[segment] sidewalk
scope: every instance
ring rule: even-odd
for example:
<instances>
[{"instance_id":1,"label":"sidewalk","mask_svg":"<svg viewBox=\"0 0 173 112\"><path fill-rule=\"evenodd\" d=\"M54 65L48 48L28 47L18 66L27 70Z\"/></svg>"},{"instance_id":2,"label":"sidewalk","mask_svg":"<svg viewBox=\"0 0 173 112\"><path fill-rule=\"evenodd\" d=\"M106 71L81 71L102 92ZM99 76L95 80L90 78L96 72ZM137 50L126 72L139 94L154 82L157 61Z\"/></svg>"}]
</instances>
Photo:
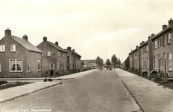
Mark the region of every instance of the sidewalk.
<instances>
[{"instance_id":1,"label":"sidewalk","mask_svg":"<svg viewBox=\"0 0 173 112\"><path fill-rule=\"evenodd\" d=\"M145 112L173 112L173 90L172 90L168 88L162 87L164 86L159 86L158 84L153 82L149 80L131 73L125 71L120 69L115 69L115 70L118 74L123 82L127 87L137 101L144 111Z\"/></svg>"},{"instance_id":2,"label":"sidewalk","mask_svg":"<svg viewBox=\"0 0 173 112\"><path fill-rule=\"evenodd\" d=\"M44 89L54 86L61 83L60 81L47 82L43 82L44 78L14 78L14 80L26 80L24 81L31 80L39 80L42 82L37 82L33 83L20 86L10 88L2 90L0 90L0 103L10 100L14 99L15 98L23 96L28 94L31 93ZM97 70L98 69L93 69L95 70L91 70L77 73L69 75L56 78L51 78L54 80L58 80L63 79L61 80L73 79L81 77ZM5 80L3 79L9 80L13 80L13 78L1 78L1 80Z\"/></svg>"}]
</instances>

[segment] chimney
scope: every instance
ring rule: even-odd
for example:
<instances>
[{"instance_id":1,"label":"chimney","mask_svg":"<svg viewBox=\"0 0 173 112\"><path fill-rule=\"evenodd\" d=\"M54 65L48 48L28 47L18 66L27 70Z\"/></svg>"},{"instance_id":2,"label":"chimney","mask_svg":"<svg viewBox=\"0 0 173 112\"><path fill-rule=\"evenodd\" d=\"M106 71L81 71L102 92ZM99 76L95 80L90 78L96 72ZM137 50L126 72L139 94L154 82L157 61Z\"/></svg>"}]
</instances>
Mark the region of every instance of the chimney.
<instances>
[{"instance_id":1,"label":"chimney","mask_svg":"<svg viewBox=\"0 0 173 112\"><path fill-rule=\"evenodd\" d=\"M56 40L55 45L59 46L58 45L58 42Z\"/></svg>"},{"instance_id":2,"label":"chimney","mask_svg":"<svg viewBox=\"0 0 173 112\"><path fill-rule=\"evenodd\" d=\"M138 47L139 46L136 46L136 50Z\"/></svg>"},{"instance_id":3,"label":"chimney","mask_svg":"<svg viewBox=\"0 0 173 112\"><path fill-rule=\"evenodd\" d=\"M68 50L71 50L71 47L67 47Z\"/></svg>"},{"instance_id":4,"label":"chimney","mask_svg":"<svg viewBox=\"0 0 173 112\"><path fill-rule=\"evenodd\" d=\"M43 42L46 42L47 41L47 37L44 36L43 38Z\"/></svg>"},{"instance_id":5,"label":"chimney","mask_svg":"<svg viewBox=\"0 0 173 112\"><path fill-rule=\"evenodd\" d=\"M8 27L5 31L5 36L11 36L11 31Z\"/></svg>"},{"instance_id":6,"label":"chimney","mask_svg":"<svg viewBox=\"0 0 173 112\"><path fill-rule=\"evenodd\" d=\"M173 22L172 17L168 22L169 27Z\"/></svg>"},{"instance_id":7,"label":"chimney","mask_svg":"<svg viewBox=\"0 0 173 112\"><path fill-rule=\"evenodd\" d=\"M24 39L27 41L28 41L28 36L26 35L24 35L23 38Z\"/></svg>"},{"instance_id":8,"label":"chimney","mask_svg":"<svg viewBox=\"0 0 173 112\"><path fill-rule=\"evenodd\" d=\"M151 38L151 36L148 36L148 40L152 39Z\"/></svg>"},{"instance_id":9,"label":"chimney","mask_svg":"<svg viewBox=\"0 0 173 112\"><path fill-rule=\"evenodd\" d=\"M75 49L72 50L75 52Z\"/></svg>"},{"instance_id":10,"label":"chimney","mask_svg":"<svg viewBox=\"0 0 173 112\"><path fill-rule=\"evenodd\" d=\"M156 35L152 33L151 36L152 37Z\"/></svg>"},{"instance_id":11,"label":"chimney","mask_svg":"<svg viewBox=\"0 0 173 112\"><path fill-rule=\"evenodd\" d=\"M162 29L163 31L166 27L167 29L167 25L163 24L165 25L162 25Z\"/></svg>"}]
</instances>

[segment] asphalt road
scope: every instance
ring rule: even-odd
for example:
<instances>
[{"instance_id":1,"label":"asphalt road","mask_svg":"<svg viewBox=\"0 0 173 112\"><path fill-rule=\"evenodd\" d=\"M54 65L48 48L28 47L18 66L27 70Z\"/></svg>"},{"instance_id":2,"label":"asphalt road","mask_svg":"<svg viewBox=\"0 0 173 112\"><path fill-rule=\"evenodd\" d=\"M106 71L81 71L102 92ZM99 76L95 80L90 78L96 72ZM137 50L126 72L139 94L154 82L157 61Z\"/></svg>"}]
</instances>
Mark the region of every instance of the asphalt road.
<instances>
[{"instance_id":1,"label":"asphalt road","mask_svg":"<svg viewBox=\"0 0 173 112\"><path fill-rule=\"evenodd\" d=\"M9 111L18 112L137 112L140 110L139 107L127 89L123 84L119 77L114 71L101 70L89 74L83 77L77 79L67 80L62 82L64 83L35 93L30 94L27 96L25 96L0 104L0 111L5 112L11 112ZM30 88L25 88L28 89Z\"/></svg>"}]
</instances>

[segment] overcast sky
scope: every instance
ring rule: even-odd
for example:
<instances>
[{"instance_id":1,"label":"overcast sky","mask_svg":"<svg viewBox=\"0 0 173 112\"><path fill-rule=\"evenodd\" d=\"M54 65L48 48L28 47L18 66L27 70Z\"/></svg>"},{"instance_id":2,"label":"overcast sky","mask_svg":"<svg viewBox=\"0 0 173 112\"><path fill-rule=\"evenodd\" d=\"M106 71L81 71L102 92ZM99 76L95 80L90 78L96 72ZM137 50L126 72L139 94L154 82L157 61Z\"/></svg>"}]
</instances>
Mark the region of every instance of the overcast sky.
<instances>
[{"instance_id":1,"label":"overcast sky","mask_svg":"<svg viewBox=\"0 0 173 112\"><path fill-rule=\"evenodd\" d=\"M127 57L129 52L133 49L135 49L136 45L139 45L141 41L146 41L148 37L151 33L157 33L161 31L163 24L168 24L168 20L173 17L173 0L107 0L44 0L2 0L0 3L0 40L4 35L4 31L7 27L12 30L12 35L16 36L21 37L26 33L30 42L35 46L42 42L44 36L48 37L48 41L54 42L53 43L57 40L62 48L66 48L69 46L82 56L82 59L95 59L98 55L105 60L112 57L113 53L119 58L120 58L122 63Z\"/></svg>"}]
</instances>

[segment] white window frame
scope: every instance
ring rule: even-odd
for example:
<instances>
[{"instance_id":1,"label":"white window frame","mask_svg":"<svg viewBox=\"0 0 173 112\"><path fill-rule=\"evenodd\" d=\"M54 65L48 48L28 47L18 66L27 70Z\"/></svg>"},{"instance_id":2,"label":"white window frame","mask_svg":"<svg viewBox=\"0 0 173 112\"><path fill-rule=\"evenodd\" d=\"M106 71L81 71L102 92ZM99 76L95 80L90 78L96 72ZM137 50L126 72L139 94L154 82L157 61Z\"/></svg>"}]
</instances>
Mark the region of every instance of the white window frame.
<instances>
[{"instance_id":1,"label":"white window frame","mask_svg":"<svg viewBox=\"0 0 173 112\"><path fill-rule=\"evenodd\" d=\"M172 72L172 53L168 53L168 66L169 72L171 70Z\"/></svg>"},{"instance_id":2,"label":"white window frame","mask_svg":"<svg viewBox=\"0 0 173 112\"><path fill-rule=\"evenodd\" d=\"M31 62L28 63L28 69L27 67L28 71L31 71Z\"/></svg>"},{"instance_id":3,"label":"white window frame","mask_svg":"<svg viewBox=\"0 0 173 112\"><path fill-rule=\"evenodd\" d=\"M10 50L11 52L15 52L16 50L16 45L10 45Z\"/></svg>"},{"instance_id":4,"label":"white window frame","mask_svg":"<svg viewBox=\"0 0 173 112\"><path fill-rule=\"evenodd\" d=\"M0 62L0 73L2 71L2 67Z\"/></svg>"},{"instance_id":5,"label":"white window frame","mask_svg":"<svg viewBox=\"0 0 173 112\"><path fill-rule=\"evenodd\" d=\"M12 72L23 72L23 60L19 59L9 59L9 71ZM17 70L18 68L16 67L19 67L15 65L21 65L20 68L22 70ZM11 67L15 64L14 69L16 70L12 70L12 68Z\"/></svg>"},{"instance_id":6,"label":"white window frame","mask_svg":"<svg viewBox=\"0 0 173 112\"><path fill-rule=\"evenodd\" d=\"M60 62L58 60L57 65L57 69L60 69Z\"/></svg>"},{"instance_id":7,"label":"white window frame","mask_svg":"<svg viewBox=\"0 0 173 112\"><path fill-rule=\"evenodd\" d=\"M54 64L52 62L50 65L50 69L53 70L54 68ZM53 65L53 66L52 67L52 65Z\"/></svg>"},{"instance_id":8,"label":"white window frame","mask_svg":"<svg viewBox=\"0 0 173 112\"><path fill-rule=\"evenodd\" d=\"M168 44L171 44L171 33L168 33Z\"/></svg>"},{"instance_id":9,"label":"white window frame","mask_svg":"<svg viewBox=\"0 0 173 112\"><path fill-rule=\"evenodd\" d=\"M158 69L158 56L156 54L155 59L155 69Z\"/></svg>"},{"instance_id":10,"label":"white window frame","mask_svg":"<svg viewBox=\"0 0 173 112\"><path fill-rule=\"evenodd\" d=\"M155 49L157 49L157 40L154 41Z\"/></svg>"},{"instance_id":11,"label":"white window frame","mask_svg":"<svg viewBox=\"0 0 173 112\"><path fill-rule=\"evenodd\" d=\"M0 45L0 52L5 52L5 45Z\"/></svg>"},{"instance_id":12,"label":"white window frame","mask_svg":"<svg viewBox=\"0 0 173 112\"><path fill-rule=\"evenodd\" d=\"M51 52L49 50L47 53L47 56L51 56Z\"/></svg>"},{"instance_id":13,"label":"white window frame","mask_svg":"<svg viewBox=\"0 0 173 112\"><path fill-rule=\"evenodd\" d=\"M147 53L148 51L148 44L146 47Z\"/></svg>"},{"instance_id":14,"label":"white window frame","mask_svg":"<svg viewBox=\"0 0 173 112\"><path fill-rule=\"evenodd\" d=\"M36 61L38 62L38 71L41 71L41 60Z\"/></svg>"}]
</instances>

